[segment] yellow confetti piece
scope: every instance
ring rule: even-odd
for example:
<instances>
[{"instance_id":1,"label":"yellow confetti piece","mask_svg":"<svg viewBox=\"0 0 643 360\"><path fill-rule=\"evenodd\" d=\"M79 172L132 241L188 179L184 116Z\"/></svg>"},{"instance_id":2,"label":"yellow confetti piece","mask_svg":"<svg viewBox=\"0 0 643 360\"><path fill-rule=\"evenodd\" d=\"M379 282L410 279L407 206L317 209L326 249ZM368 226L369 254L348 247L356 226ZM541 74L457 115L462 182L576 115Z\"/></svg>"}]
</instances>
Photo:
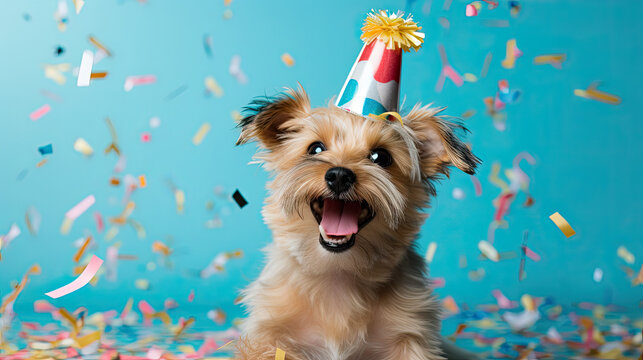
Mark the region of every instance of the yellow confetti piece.
<instances>
[{"instance_id":1,"label":"yellow confetti piece","mask_svg":"<svg viewBox=\"0 0 643 360\"><path fill-rule=\"evenodd\" d=\"M521 303L525 309L525 310L530 311L535 311L536 308L534 299L529 295L525 294L521 296Z\"/></svg>"},{"instance_id":2,"label":"yellow confetti piece","mask_svg":"<svg viewBox=\"0 0 643 360\"><path fill-rule=\"evenodd\" d=\"M44 65L45 77L51 79L59 85L64 85L66 82L66 78L62 72L67 72L71 70L71 64L67 63L62 63L64 64L60 64L50 65L48 64Z\"/></svg>"},{"instance_id":3,"label":"yellow confetti piece","mask_svg":"<svg viewBox=\"0 0 643 360\"><path fill-rule=\"evenodd\" d=\"M617 251L617 255L627 263L630 264L634 264L635 262L635 256L624 246L622 245L618 247Z\"/></svg>"},{"instance_id":4,"label":"yellow confetti piece","mask_svg":"<svg viewBox=\"0 0 643 360\"><path fill-rule=\"evenodd\" d=\"M83 348L95 342L100 340L101 336L101 331L98 330L81 337L78 337L76 340L77 345L79 348Z\"/></svg>"},{"instance_id":5,"label":"yellow confetti piece","mask_svg":"<svg viewBox=\"0 0 643 360\"><path fill-rule=\"evenodd\" d=\"M468 82L472 82L473 83L478 81L478 80L477 76L471 73L464 73L463 75L463 79Z\"/></svg>"},{"instance_id":6,"label":"yellow confetti piece","mask_svg":"<svg viewBox=\"0 0 643 360\"><path fill-rule=\"evenodd\" d=\"M575 89L574 92L575 95L581 97L599 101L613 105L617 105L621 103L621 98L615 95L604 92L596 89L599 84L596 82L592 84L585 90L581 89Z\"/></svg>"},{"instance_id":7,"label":"yellow confetti piece","mask_svg":"<svg viewBox=\"0 0 643 360\"><path fill-rule=\"evenodd\" d=\"M222 97L224 93L223 90L216 80L211 76L207 76L205 79L205 86L208 91L212 93L217 97Z\"/></svg>"},{"instance_id":8,"label":"yellow confetti piece","mask_svg":"<svg viewBox=\"0 0 643 360\"><path fill-rule=\"evenodd\" d=\"M76 151L81 153L86 156L90 156L93 154L93 150L91 146L82 138L78 138L74 143L73 147Z\"/></svg>"},{"instance_id":9,"label":"yellow confetti piece","mask_svg":"<svg viewBox=\"0 0 643 360\"><path fill-rule=\"evenodd\" d=\"M555 224L564 234L567 238L572 237L575 233L575 232L568 222L557 212L555 212L555 213L549 216L549 217Z\"/></svg>"},{"instance_id":10,"label":"yellow confetti piece","mask_svg":"<svg viewBox=\"0 0 643 360\"><path fill-rule=\"evenodd\" d=\"M437 243L435 242L431 242L428 247L427 252L425 257L428 264L429 262L429 265L432 261L437 248Z\"/></svg>"},{"instance_id":11,"label":"yellow confetti piece","mask_svg":"<svg viewBox=\"0 0 643 360\"><path fill-rule=\"evenodd\" d=\"M210 123L205 122L207 123L203 123L194 136L192 141L194 145L198 146L203 140L209 131L211 127Z\"/></svg>"},{"instance_id":12,"label":"yellow confetti piece","mask_svg":"<svg viewBox=\"0 0 643 360\"><path fill-rule=\"evenodd\" d=\"M502 192L505 192L509 190L509 186L506 182L499 178L499 174L501 167L499 163L493 163L491 172L488 178L490 182L500 188Z\"/></svg>"},{"instance_id":13,"label":"yellow confetti piece","mask_svg":"<svg viewBox=\"0 0 643 360\"><path fill-rule=\"evenodd\" d=\"M478 244L478 248L482 253L484 255L491 260L495 262L498 262L500 258L499 255L498 251L496 250L492 244L485 240L481 240Z\"/></svg>"},{"instance_id":14,"label":"yellow confetti piece","mask_svg":"<svg viewBox=\"0 0 643 360\"><path fill-rule=\"evenodd\" d=\"M516 43L516 39L512 39L507 41L506 46L506 55L505 59L503 59L501 63L504 68L510 69L514 67L516 58L516 50L517 52Z\"/></svg>"},{"instance_id":15,"label":"yellow confetti piece","mask_svg":"<svg viewBox=\"0 0 643 360\"><path fill-rule=\"evenodd\" d=\"M155 252L161 253L166 256L170 255L172 251L168 246L163 243L159 241L155 241L152 245L152 251Z\"/></svg>"},{"instance_id":16,"label":"yellow confetti piece","mask_svg":"<svg viewBox=\"0 0 643 360\"><path fill-rule=\"evenodd\" d=\"M177 209L177 213L182 214L184 209L185 195L183 191L179 189L176 189L174 193L175 194L175 198Z\"/></svg>"},{"instance_id":17,"label":"yellow confetti piece","mask_svg":"<svg viewBox=\"0 0 643 360\"><path fill-rule=\"evenodd\" d=\"M231 118L236 122L237 122L243 119L243 115L238 111L237 110L233 110L231 113Z\"/></svg>"},{"instance_id":18,"label":"yellow confetti piece","mask_svg":"<svg viewBox=\"0 0 643 360\"><path fill-rule=\"evenodd\" d=\"M279 348L276 349L275 360L285 360L285 351Z\"/></svg>"},{"instance_id":19,"label":"yellow confetti piece","mask_svg":"<svg viewBox=\"0 0 643 360\"><path fill-rule=\"evenodd\" d=\"M288 53L284 53L281 57L282 62L289 67L290 67L294 66L295 62L294 58Z\"/></svg>"},{"instance_id":20,"label":"yellow confetti piece","mask_svg":"<svg viewBox=\"0 0 643 360\"><path fill-rule=\"evenodd\" d=\"M136 279L135 282L135 286L137 289L146 291L150 289L150 284L149 280L145 279Z\"/></svg>"},{"instance_id":21,"label":"yellow confetti piece","mask_svg":"<svg viewBox=\"0 0 643 360\"><path fill-rule=\"evenodd\" d=\"M60 232L64 235L68 234L73 224L73 219L66 217L65 217L61 226Z\"/></svg>"},{"instance_id":22,"label":"yellow confetti piece","mask_svg":"<svg viewBox=\"0 0 643 360\"><path fill-rule=\"evenodd\" d=\"M566 59L566 55L564 54L549 54L545 55L535 56L533 63L537 65L550 64L555 67L560 69L562 64Z\"/></svg>"}]
</instances>

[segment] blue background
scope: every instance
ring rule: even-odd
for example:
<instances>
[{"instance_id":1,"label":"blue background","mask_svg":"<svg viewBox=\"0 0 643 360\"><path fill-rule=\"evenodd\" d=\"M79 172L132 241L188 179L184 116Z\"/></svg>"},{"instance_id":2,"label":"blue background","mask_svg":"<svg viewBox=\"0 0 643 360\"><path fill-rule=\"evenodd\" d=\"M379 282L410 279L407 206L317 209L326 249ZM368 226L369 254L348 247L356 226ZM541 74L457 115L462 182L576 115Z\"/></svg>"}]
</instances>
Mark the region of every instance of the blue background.
<instances>
[{"instance_id":1,"label":"blue background","mask_svg":"<svg viewBox=\"0 0 643 360\"><path fill-rule=\"evenodd\" d=\"M484 194L476 198L470 177L457 171L440 184L417 248L422 254L431 240L438 244L430 273L447 281L439 296L451 295L460 303L494 302L490 291L498 287L513 300L526 293L536 296L553 296L561 303L588 301L619 304L635 309L643 294L643 287L633 287L621 267L626 264L616 255L617 247L624 244L638 258L632 267L637 273L643 259L643 193L641 189L643 125L640 120L642 24L640 2L566 1L524 2L518 18L512 18L504 0L496 10L482 9L478 17L465 18L465 2L455 0L446 11L442 2L362 1L233 1L228 7L221 1L88 1L78 16L71 5L67 30L60 33L52 16L57 2L5 1L0 16L0 196L0 233L6 233L15 221L23 231L2 253L0 264L0 297L11 291L10 281L19 279L34 262L42 265L42 275L34 276L15 304L16 313L28 316L34 300L47 298L43 294L72 280L74 240L92 233L98 246L88 252L104 258L107 247L120 240L122 254L138 255L138 261L120 261L116 283L104 279L51 303L69 308L84 306L93 311L121 308L129 297L146 300L159 309L167 296L178 300L183 311L199 314L219 306L232 318L242 316L241 308L232 304L238 293L262 268L262 249L271 237L260 216L267 174L257 165L248 165L255 146L233 147L238 134L230 113L243 107L254 96L273 93L301 82L316 106L324 106L339 91L361 47L360 29L366 10L410 8L428 36L422 50L404 55L401 92L408 106L418 102L447 106L446 114L457 116L472 108L478 113L466 121L474 151L484 161L478 172ZM509 228L496 230L495 245L500 252L519 251L523 230L530 230L529 247L542 256L541 262L527 261L527 279L518 282L519 257L495 263L480 260L476 243L485 238L499 190L487 180L494 161L510 168L513 157L523 150L537 158L536 165L521 164L532 182L533 207L523 208L524 194L520 194L507 215ZM125 226L111 243L96 232L92 212L99 211L105 218L121 214L124 188L108 185L117 157L102 153L111 140L104 118L109 116L116 128L128 165L122 174L147 175L148 186L132 194L137 207L131 217L145 226L147 237L139 240L131 226ZM68 72L64 87L44 77L43 64L69 63L76 68L85 49L96 50L86 39L92 34L114 53L93 68L110 74L85 88L75 87L76 78ZM519 101L507 107L507 131L496 131L481 99L495 94L500 79L507 79L511 87L523 91ZM441 93L434 91L441 66L436 44L444 44L451 64L460 72L479 75L487 52L494 53L487 77L457 87L448 79ZM203 280L193 275L222 251L242 249L245 257L228 261L225 272ZM601 80L600 89L619 95L623 101L618 107L574 96L573 90ZM96 204L75 222L69 235L61 235L60 228L65 212L90 193L96 195ZM146 264L160 259L151 249L152 241L165 241L171 236L173 267L146 271ZM501 67L506 41L514 37L524 54L512 70ZM28 233L23 216L30 205L42 214L41 232L35 237ZM214 188L221 185L229 195L238 188L250 203L243 209L214 195ZM552 53L568 54L562 69L533 64L534 56ZM547 217L558 210L578 232L568 240ZM227 71L233 54L241 56L248 83L240 85ZM123 91L126 76L156 74L157 83ZM204 77L212 75L226 92L221 99L205 94ZM186 193L185 212L178 215L168 178ZM206 209L206 201L214 201L224 226L210 230L203 225L215 213ZM89 159L72 149L77 137L84 137L96 152ZM199 147L192 144L192 137L204 121L213 127ZM54 152L43 167L34 167L42 158L36 147L52 142ZM53 109L38 121L31 121L28 114L47 102ZM205 34L213 36L213 57L207 57L202 42ZM508 19L509 27L500 28L485 26L485 19ZM471 282L467 272L484 267L486 274L482 281ZM286 67L279 57L286 51L296 59L295 67ZM150 279L149 291L135 289L134 279ZM597 266L605 271L602 283L593 282L592 273ZM462 188L467 196L459 201L451 195L454 188ZM64 99L59 103L41 95L44 89ZM166 96L184 85L187 90L169 101ZM461 254L467 255L468 267L464 270L457 265ZM161 126L151 130L148 120L157 115ZM152 134L149 144L139 140L145 130ZM193 304L185 301L192 288L197 292ZM61 57L53 54L58 44L67 50ZM449 30L439 24L438 17L448 18ZM232 11L231 19L223 19L225 9Z\"/></svg>"}]
</instances>

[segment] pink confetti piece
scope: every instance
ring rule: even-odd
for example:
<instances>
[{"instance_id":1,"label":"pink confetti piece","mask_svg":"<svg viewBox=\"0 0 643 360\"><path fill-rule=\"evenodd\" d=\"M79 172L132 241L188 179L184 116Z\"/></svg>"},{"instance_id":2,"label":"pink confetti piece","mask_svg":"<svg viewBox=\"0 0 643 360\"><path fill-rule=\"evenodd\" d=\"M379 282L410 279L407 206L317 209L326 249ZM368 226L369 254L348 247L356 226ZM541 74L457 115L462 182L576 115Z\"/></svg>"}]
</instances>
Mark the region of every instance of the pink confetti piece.
<instances>
[{"instance_id":1,"label":"pink confetti piece","mask_svg":"<svg viewBox=\"0 0 643 360\"><path fill-rule=\"evenodd\" d=\"M446 78L449 78L455 85L459 87L463 85L464 81L457 71L449 64L447 56L443 45L439 43L438 48L439 52L442 66L441 72L437 83L435 88L436 92L441 92L445 82Z\"/></svg>"},{"instance_id":2,"label":"pink confetti piece","mask_svg":"<svg viewBox=\"0 0 643 360\"><path fill-rule=\"evenodd\" d=\"M193 301L195 297L195 291L193 290L191 290L189 295L188 298L188 302L193 302Z\"/></svg>"},{"instance_id":3,"label":"pink confetti piece","mask_svg":"<svg viewBox=\"0 0 643 360\"><path fill-rule=\"evenodd\" d=\"M531 259L537 262L541 259L540 255L539 255L530 249L526 246L524 246L525 255Z\"/></svg>"},{"instance_id":4,"label":"pink confetti piece","mask_svg":"<svg viewBox=\"0 0 643 360\"><path fill-rule=\"evenodd\" d=\"M101 266L104 261L98 257L94 255L91 259L89 263L82 272L75 280L68 284L55 290L54 290L44 294L55 299L64 296L77 290L88 284L95 275Z\"/></svg>"},{"instance_id":5,"label":"pink confetti piece","mask_svg":"<svg viewBox=\"0 0 643 360\"><path fill-rule=\"evenodd\" d=\"M124 90L128 92L132 90L135 86L152 84L156 82L156 76L154 75L144 75L140 76L131 76L127 77L124 86Z\"/></svg>"},{"instance_id":6,"label":"pink confetti piece","mask_svg":"<svg viewBox=\"0 0 643 360\"><path fill-rule=\"evenodd\" d=\"M502 309L510 309L518 307L518 303L514 301L510 301L499 289L492 290L492 294L496 300L498 304L498 306Z\"/></svg>"},{"instance_id":7,"label":"pink confetti piece","mask_svg":"<svg viewBox=\"0 0 643 360\"><path fill-rule=\"evenodd\" d=\"M470 175L472 181L474 185L476 197L477 195L478 197L482 195L482 187L481 183L477 177L473 175Z\"/></svg>"},{"instance_id":8,"label":"pink confetti piece","mask_svg":"<svg viewBox=\"0 0 643 360\"><path fill-rule=\"evenodd\" d=\"M104 222L101 214L97 211L95 212L94 213L94 217L96 224L96 228L98 233L102 233L104 230Z\"/></svg>"},{"instance_id":9,"label":"pink confetti piece","mask_svg":"<svg viewBox=\"0 0 643 360\"><path fill-rule=\"evenodd\" d=\"M446 282L444 277L434 277L430 279L430 282L433 288L444 288Z\"/></svg>"},{"instance_id":10,"label":"pink confetti piece","mask_svg":"<svg viewBox=\"0 0 643 360\"><path fill-rule=\"evenodd\" d=\"M46 300L38 300L34 302L34 312L39 313L50 313L58 311L58 309Z\"/></svg>"},{"instance_id":11,"label":"pink confetti piece","mask_svg":"<svg viewBox=\"0 0 643 360\"><path fill-rule=\"evenodd\" d=\"M75 220L77 218L81 215L95 203L95 199L94 195L89 195L84 199L76 205L65 214L65 217L71 220Z\"/></svg>"},{"instance_id":12,"label":"pink confetti piece","mask_svg":"<svg viewBox=\"0 0 643 360\"><path fill-rule=\"evenodd\" d=\"M466 4L465 15L468 17L473 17L478 15L478 12L476 8L473 4L468 4L467 6Z\"/></svg>"},{"instance_id":13,"label":"pink confetti piece","mask_svg":"<svg viewBox=\"0 0 643 360\"><path fill-rule=\"evenodd\" d=\"M141 141L145 143L149 142L151 140L151 136L149 132L145 132L141 134Z\"/></svg>"},{"instance_id":14,"label":"pink confetti piece","mask_svg":"<svg viewBox=\"0 0 643 360\"><path fill-rule=\"evenodd\" d=\"M512 200L514 199L515 195L516 194L512 192L508 192L500 197L499 202L499 204L496 212L494 216L494 221L500 221L508 210Z\"/></svg>"},{"instance_id":15,"label":"pink confetti piece","mask_svg":"<svg viewBox=\"0 0 643 360\"><path fill-rule=\"evenodd\" d=\"M29 118L33 121L35 121L39 119L50 111L51 109L50 105L46 104L45 104L31 113Z\"/></svg>"}]
</instances>

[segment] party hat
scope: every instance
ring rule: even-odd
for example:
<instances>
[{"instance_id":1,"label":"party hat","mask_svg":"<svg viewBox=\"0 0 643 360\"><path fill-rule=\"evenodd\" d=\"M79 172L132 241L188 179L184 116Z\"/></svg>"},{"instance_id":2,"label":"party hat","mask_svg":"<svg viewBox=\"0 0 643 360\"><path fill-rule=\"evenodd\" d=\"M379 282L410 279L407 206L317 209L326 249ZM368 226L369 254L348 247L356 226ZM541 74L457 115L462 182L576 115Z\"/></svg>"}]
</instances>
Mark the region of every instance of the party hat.
<instances>
[{"instance_id":1,"label":"party hat","mask_svg":"<svg viewBox=\"0 0 643 360\"><path fill-rule=\"evenodd\" d=\"M361 38L365 43L356 61L353 66L336 102L336 106L349 112L366 117L373 116L387 116L391 114L397 115L398 107L402 53L413 49L417 51L422 45L424 37L423 33L417 32L422 29L413 20L410 15L405 18L401 10L394 14L381 11L369 13L362 28L363 33Z\"/></svg>"}]
</instances>

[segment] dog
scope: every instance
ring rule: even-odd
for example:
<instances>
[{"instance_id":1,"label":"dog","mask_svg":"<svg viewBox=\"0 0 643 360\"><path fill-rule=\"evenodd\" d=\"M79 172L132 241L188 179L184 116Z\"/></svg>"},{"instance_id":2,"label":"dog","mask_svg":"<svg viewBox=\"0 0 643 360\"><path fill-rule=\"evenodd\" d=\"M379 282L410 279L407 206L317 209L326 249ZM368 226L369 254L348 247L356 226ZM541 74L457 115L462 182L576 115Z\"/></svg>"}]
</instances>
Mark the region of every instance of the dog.
<instances>
[{"instance_id":1,"label":"dog","mask_svg":"<svg viewBox=\"0 0 643 360\"><path fill-rule=\"evenodd\" d=\"M237 359L274 359L277 347L286 352L286 359L325 360L401 360L476 359L474 355L443 341L440 335L441 308L429 285L425 260L416 252L415 240L427 215L423 211L436 193L434 183L440 176L448 175L451 165L471 175L480 161L455 133L466 128L439 115L443 109L417 105L399 121L358 116L331 105L313 109L302 87L271 97L256 98L247 106L245 116L239 123L241 130L237 145L256 140L262 150L254 156L273 177L267 186L269 192L262 214L273 235L274 242L265 249L267 261L259 277L242 292L242 302L248 312L237 347Z\"/></svg>"}]
</instances>

